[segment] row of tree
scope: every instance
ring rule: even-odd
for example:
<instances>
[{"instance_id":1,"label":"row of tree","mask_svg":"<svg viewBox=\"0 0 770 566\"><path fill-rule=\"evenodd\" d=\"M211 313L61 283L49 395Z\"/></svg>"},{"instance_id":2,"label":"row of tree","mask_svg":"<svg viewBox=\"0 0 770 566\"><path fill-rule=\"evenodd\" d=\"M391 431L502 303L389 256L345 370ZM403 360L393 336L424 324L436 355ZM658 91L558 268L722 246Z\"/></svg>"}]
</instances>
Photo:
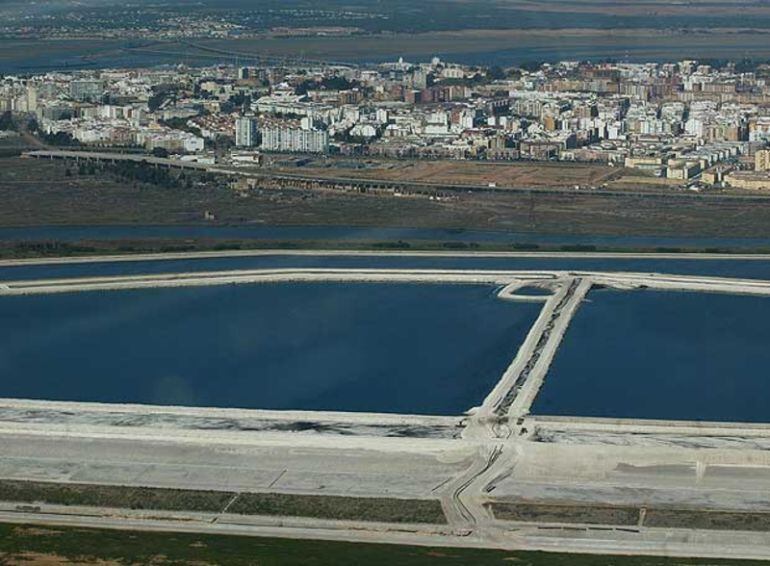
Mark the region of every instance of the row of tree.
<instances>
[{"instance_id":1,"label":"row of tree","mask_svg":"<svg viewBox=\"0 0 770 566\"><path fill-rule=\"evenodd\" d=\"M0 130L8 131L10 130L17 131L17 126L10 111L6 111L0 115Z\"/></svg>"}]
</instances>

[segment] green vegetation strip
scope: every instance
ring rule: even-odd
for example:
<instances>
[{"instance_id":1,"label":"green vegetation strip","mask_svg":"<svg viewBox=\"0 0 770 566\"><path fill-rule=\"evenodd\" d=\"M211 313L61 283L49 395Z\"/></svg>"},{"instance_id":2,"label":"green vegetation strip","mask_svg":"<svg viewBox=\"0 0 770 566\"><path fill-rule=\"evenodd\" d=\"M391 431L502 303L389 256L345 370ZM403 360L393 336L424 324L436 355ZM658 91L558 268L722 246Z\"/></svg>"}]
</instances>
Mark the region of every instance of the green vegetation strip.
<instances>
[{"instance_id":1,"label":"green vegetation strip","mask_svg":"<svg viewBox=\"0 0 770 566\"><path fill-rule=\"evenodd\" d=\"M247 493L239 496L227 511L231 513L247 515L255 514L322 517L328 519L351 520L363 520L399 523L424 523L443 524L447 522L438 500L426 500L382 498L363 498L307 495L301 496L273 493Z\"/></svg>"},{"instance_id":2,"label":"green vegetation strip","mask_svg":"<svg viewBox=\"0 0 770 566\"><path fill-rule=\"evenodd\" d=\"M674 254L683 253L728 254L770 254L770 248L688 247L621 247L572 244L558 245L541 245L534 243L513 243L442 241L417 240L413 241L319 240L230 240L208 239L157 239L147 240L127 239L123 240L89 240L68 242L55 240L37 241L0 242L0 259L31 259L36 258L142 254L151 253L167 253L276 250L359 251L371 251L500 252L567 252L590 253L623 253L634 254L645 253Z\"/></svg>"},{"instance_id":3,"label":"green vegetation strip","mask_svg":"<svg viewBox=\"0 0 770 566\"><path fill-rule=\"evenodd\" d=\"M29 504L42 503L48 504L172 511L221 512L226 508L229 513L247 515L270 515L307 517L327 519L404 523L421 523L444 524L446 520L438 500L395 499L264 493L250 493L238 494L234 492L77 484L6 480L0 480L0 501L16 502Z\"/></svg>"},{"instance_id":4,"label":"green vegetation strip","mask_svg":"<svg viewBox=\"0 0 770 566\"><path fill-rule=\"evenodd\" d=\"M491 508L496 518L502 520L529 522L620 526L636 526L640 521L641 507L625 506L605 506L574 504L547 504L505 501L492 503ZM700 509L682 509L657 507L646 509L643 523L645 527L704 529L770 532L770 512L746 512Z\"/></svg>"},{"instance_id":5,"label":"green vegetation strip","mask_svg":"<svg viewBox=\"0 0 770 566\"><path fill-rule=\"evenodd\" d=\"M174 564L224 564L236 566L257 564L261 566L310 565L315 566L351 564L374 566L470 565L479 566L669 566L701 565L720 566L734 565L751 566L762 564L755 561L683 559L635 556L599 556L534 552L517 552L497 550L440 548L336 542L172 533L162 533L46 526L23 526L0 524L0 564L34 563L57 564L104 564L108 563L165 565Z\"/></svg>"},{"instance_id":6,"label":"green vegetation strip","mask_svg":"<svg viewBox=\"0 0 770 566\"><path fill-rule=\"evenodd\" d=\"M646 514L644 525L650 527L675 528L686 528L753 531L770 531L770 513L690 510L684 509L649 509Z\"/></svg>"},{"instance_id":7,"label":"green vegetation strip","mask_svg":"<svg viewBox=\"0 0 770 566\"><path fill-rule=\"evenodd\" d=\"M640 508L629 507L547 504L508 502L499 502L491 505L495 518L503 520L530 522L569 523L613 525L631 526L639 524Z\"/></svg>"},{"instance_id":8,"label":"green vegetation strip","mask_svg":"<svg viewBox=\"0 0 770 566\"><path fill-rule=\"evenodd\" d=\"M41 482L2 480L0 484L0 500L13 502L36 503L101 507L111 507L131 509L151 509L155 510L220 512L235 494L226 492L167 489L79 484L68 484Z\"/></svg>"}]
</instances>

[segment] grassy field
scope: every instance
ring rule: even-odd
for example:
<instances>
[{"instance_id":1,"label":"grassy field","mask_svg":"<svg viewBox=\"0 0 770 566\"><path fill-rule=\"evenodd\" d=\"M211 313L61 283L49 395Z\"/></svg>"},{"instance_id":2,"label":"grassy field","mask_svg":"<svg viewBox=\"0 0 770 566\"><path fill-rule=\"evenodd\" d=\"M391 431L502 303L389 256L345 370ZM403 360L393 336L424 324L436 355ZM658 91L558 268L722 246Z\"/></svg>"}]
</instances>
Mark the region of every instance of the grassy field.
<instances>
[{"instance_id":1,"label":"grassy field","mask_svg":"<svg viewBox=\"0 0 770 566\"><path fill-rule=\"evenodd\" d=\"M71 564L144 564L167 565L188 564L207 565L211 564L277 566L303 565L314 566L364 565L373 566L473 565L478 566L687 566L693 565L724 566L730 565L753 566L761 563L752 561L681 559L642 557L597 556L474 549L458 549L243 537L101 530L77 528L24 526L0 524L0 565L17 565L38 563L48 565Z\"/></svg>"},{"instance_id":2,"label":"grassy field","mask_svg":"<svg viewBox=\"0 0 770 566\"><path fill-rule=\"evenodd\" d=\"M689 194L679 198L648 196L611 196L593 193L541 194L535 195L511 192L455 193L447 200L430 200L424 197L400 198L384 195L302 190L257 190L241 196L229 190L210 186L187 189L173 189L127 182L109 174L80 176L75 168L64 163L7 158L0 161L0 226L123 224L179 224L202 223L205 210L213 212L217 223L235 224L252 223L275 225L329 225L501 230L526 233L561 234L741 237L770 237L770 200L702 199Z\"/></svg>"},{"instance_id":3,"label":"grassy field","mask_svg":"<svg viewBox=\"0 0 770 566\"><path fill-rule=\"evenodd\" d=\"M327 167L319 167L318 161L305 167L282 170L292 173L298 173L315 177L334 176L365 179L370 178L394 181L407 181L475 185L487 186L490 182L502 187L544 187L571 188L577 185L584 186L598 186L623 174L622 170L600 165L582 164L522 162L506 163L499 163L464 161L414 161L370 160L356 162L367 164L362 168L344 168L345 160L330 160Z\"/></svg>"},{"instance_id":4,"label":"grassy field","mask_svg":"<svg viewBox=\"0 0 770 566\"><path fill-rule=\"evenodd\" d=\"M671 192L682 188L682 181L651 176L633 169L588 163L517 161L513 162L465 161L449 160L432 161L424 160L395 160L376 158L353 160L341 158L316 159L300 167L288 163L296 160L277 156L274 169L279 172L317 177L335 177L359 179L371 179L401 182L426 182L482 186L486 187L493 184L499 188L553 188L566 189L596 187L629 192ZM734 190L729 194L742 194Z\"/></svg>"},{"instance_id":5,"label":"grassy field","mask_svg":"<svg viewBox=\"0 0 770 566\"><path fill-rule=\"evenodd\" d=\"M39 503L149 510L210 512L218 513L227 508L229 513L245 515L272 515L306 517L340 520L349 520L406 523L428 523L441 524L446 522L439 500L394 499L390 498L367 498L266 493L239 493L228 491L215 491L153 488L6 480L0 480L0 500L5 501L34 504Z\"/></svg>"}]
</instances>

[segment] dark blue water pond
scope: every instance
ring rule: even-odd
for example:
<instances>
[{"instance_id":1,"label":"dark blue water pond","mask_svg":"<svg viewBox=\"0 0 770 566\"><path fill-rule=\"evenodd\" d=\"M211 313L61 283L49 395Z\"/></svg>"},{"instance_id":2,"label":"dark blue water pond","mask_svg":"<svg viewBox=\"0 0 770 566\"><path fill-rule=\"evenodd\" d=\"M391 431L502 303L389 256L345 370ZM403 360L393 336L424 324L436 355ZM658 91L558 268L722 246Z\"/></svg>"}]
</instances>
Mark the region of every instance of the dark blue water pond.
<instances>
[{"instance_id":1,"label":"dark blue water pond","mask_svg":"<svg viewBox=\"0 0 770 566\"><path fill-rule=\"evenodd\" d=\"M641 291L627 292L600 290L591 293L574 318L532 409L534 414L680 420L770 422L770 358L768 318L770 314L770 299L744 296L698 293Z\"/></svg>"},{"instance_id":2,"label":"dark blue water pond","mask_svg":"<svg viewBox=\"0 0 770 566\"><path fill-rule=\"evenodd\" d=\"M249 408L361 411L427 414L458 414L481 402L509 365L542 305L497 300L493 287L460 285L298 283L80 293L0 298L0 325L4 335L0 345L0 397Z\"/></svg>"}]
</instances>

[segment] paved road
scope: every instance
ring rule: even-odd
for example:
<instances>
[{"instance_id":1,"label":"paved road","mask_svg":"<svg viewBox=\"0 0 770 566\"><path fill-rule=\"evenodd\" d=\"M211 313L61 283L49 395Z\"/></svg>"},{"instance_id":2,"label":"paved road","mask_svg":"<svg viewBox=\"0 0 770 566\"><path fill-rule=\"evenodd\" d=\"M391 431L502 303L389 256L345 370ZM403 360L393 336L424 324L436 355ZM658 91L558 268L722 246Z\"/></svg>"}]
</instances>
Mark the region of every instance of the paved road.
<instances>
[{"instance_id":1,"label":"paved road","mask_svg":"<svg viewBox=\"0 0 770 566\"><path fill-rule=\"evenodd\" d=\"M347 250L324 250L258 249L256 250L233 250L106 255L16 259L0 259L0 267L7 267L29 265L53 265L110 262L138 262L195 259L259 257L274 256L299 257L410 257L516 259L571 259L588 260L592 259L607 260L617 259L624 260L644 259L651 260L756 261L770 261L770 254L756 253L707 253L685 252L680 253L600 252L573 252L461 251Z\"/></svg>"}]
</instances>

